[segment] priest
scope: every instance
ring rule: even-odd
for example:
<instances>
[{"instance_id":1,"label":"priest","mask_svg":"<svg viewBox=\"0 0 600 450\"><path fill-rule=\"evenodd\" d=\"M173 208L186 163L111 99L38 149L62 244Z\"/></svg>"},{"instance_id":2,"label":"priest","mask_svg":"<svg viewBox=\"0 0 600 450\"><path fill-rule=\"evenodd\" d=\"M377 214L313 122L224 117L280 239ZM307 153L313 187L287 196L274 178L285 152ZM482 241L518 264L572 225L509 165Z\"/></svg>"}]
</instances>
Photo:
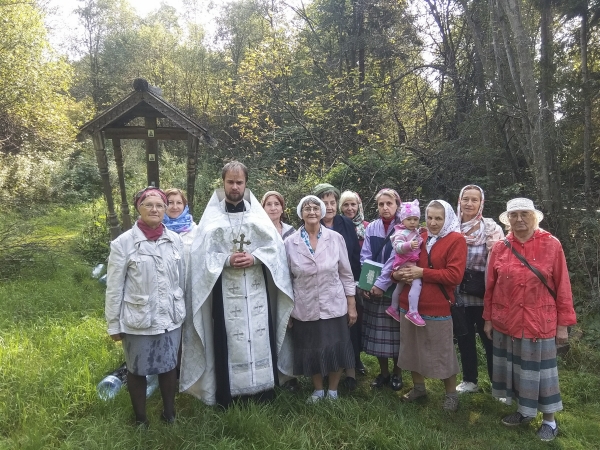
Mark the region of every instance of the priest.
<instances>
[{"instance_id":1,"label":"priest","mask_svg":"<svg viewBox=\"0 0 600 450\"><path fill-rule=\"evenodd\" d=\"M268 400L274 397L274 387L292 375L293 363L291 336L286 330L293 305L293 294L283 241L259 202L246 187L249 172L242 163L235 161L227 164L222 171L223 189L215 191L200 220L195 238L191 248L191 261L186 292L187 317L183 329L182 358L180 381L180 390L195 396L207 404L229 407L236 398L253 398L259 400Z\"/></svg>"}]
</instances>

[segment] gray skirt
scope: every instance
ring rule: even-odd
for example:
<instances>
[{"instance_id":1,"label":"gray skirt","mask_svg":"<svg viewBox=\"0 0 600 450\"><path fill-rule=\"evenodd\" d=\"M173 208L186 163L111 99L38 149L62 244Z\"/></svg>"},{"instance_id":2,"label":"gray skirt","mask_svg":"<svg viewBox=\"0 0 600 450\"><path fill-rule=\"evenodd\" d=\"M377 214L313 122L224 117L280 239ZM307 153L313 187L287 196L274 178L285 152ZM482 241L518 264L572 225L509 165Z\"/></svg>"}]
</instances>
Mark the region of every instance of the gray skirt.
<instances>
[{"instance_id":1,"label":"gray skirt","mask_svg":"<svg viewBox=\"0 0 600 450\"><path fill-rule=\"evenodd\" d=\"M424 318L426 324L423 328L416 326L405 318L405 314L401 312L400 330L401 342L398 360L398 366L405 370L414 371L428 378L441 379L446 379L458 373L459 369L453 338L453 325L451 319L443 320L436 320Z\"/></svg>"},{"instance_id":2,"label":"gray skirt","mask_svg":"<svg viewBox=\"0 0 600 450\"><path fill-rule=\"evenodd\" d=\"M123 341L123 348L128 371L135 375L144 376L165 373L171 371L176 367L181 338L181 327L174 330L160 334L154 335L141 335L125 334Z\"/></svg>"},{"instance_id":3,"label":"gray skirt","mask_svg":"<svg viewBox=\"0 0 600 450\"><path fill-rule=\"evenodd\" d=\"M364 299L364 304L362 330L363 334L362 345L364 351L369 355L384 358L396 358L400 347L400 327L397 321L396 321L384 312L391 305L392 299L386 297L377 299Z\"/></svg>"},{"instance_id":4,"label":"gray skirt","mask_svg":"<svg viewBox=\"0 0 600 450\"><path fill-rule=\"evenodd\" d=\"M493 330L493 368L492 395L497 398L506 397L509 405L513 397L518 401L518 411L523 415L529 417L535 416L538 410L543 413L553 413L563 409L559 386L556 352L556 346L554 338L532 340L515 338Z\"/></svg>"},{"instance_id":5,"label":"gray skirt","mask_svg":"<svg viewBox=\"0 0 600 450\"><path fill-rule=\"evenodd\" d=\"M321 319L314 321L301 321L293 319L292 333L294 352L294 375L312 376L318 374L324 376L329 373L338 371L343 368L355 368L355 359L349 331L347 315L341 317L328 319Z\"/></svg>"}]
</instances>

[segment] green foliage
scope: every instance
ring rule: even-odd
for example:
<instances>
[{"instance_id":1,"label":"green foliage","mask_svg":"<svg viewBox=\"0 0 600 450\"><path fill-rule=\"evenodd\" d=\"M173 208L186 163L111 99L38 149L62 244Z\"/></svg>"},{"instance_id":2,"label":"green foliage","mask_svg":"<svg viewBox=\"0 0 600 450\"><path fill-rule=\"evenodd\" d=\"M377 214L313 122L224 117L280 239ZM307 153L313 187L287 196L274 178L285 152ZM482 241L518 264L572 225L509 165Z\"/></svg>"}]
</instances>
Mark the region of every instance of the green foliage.
<instances>
[{"instance_id":1,"label":"green foliage","mask_svg":"<svg viewBox=\"0 0 600 450\"><path fill-rule=\"evenodd\" d=\"M86 214L89 218L87 223L81 234L76 242L77 251L84 261L91 265L94 265L106 261L110 251L110 235L107 220L106 206L103 201L93 203Z\"/></svg>"},{"instance_id":2,"label":"green foliage","mask_svg":"<svg viewBox=\"0 0 600 450\"><path fill-rule=\"evenodd\" d=\"M54 198L61 202L68 203L87 201L97 198L102 195L102 183L95 158L94 159L88 154L81 150L76 150L66 158L56 172L51 183Z\"/></svg>"},{"instance_id":3,"label":"green foliage","mask_svg":"<svg viewBox=\"0 0 600 450\"><path fill-rule=\"evenodd\" d=\"M0 29L0 153L20 153L23 146L35 146L37 152L55 150L72 138L74 134L74 128L67 118L67 111L72 103L66 92L70 81L70 68L63 59L54 53L48 44L41 11L35 2L16 2L9 0L0 0L0 9L2 13L2 25Z\"/></svg>"}]
</instances>

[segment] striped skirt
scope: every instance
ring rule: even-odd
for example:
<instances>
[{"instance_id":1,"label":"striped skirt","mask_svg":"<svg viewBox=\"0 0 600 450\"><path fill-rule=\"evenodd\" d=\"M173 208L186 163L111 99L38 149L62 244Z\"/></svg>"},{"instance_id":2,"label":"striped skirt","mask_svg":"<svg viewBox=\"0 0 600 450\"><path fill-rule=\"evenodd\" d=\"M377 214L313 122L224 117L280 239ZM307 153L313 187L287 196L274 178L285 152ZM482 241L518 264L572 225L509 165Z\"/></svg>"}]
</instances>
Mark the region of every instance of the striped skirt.
<instances>
[{"instance_id":1,"label":"striped skirt","mask_svg":"<svg viewBox=\"0 0 600 450\"><path fill-rule=\"evenodd\" d=\"M389 358L397 358L400 346L400 324L384 312L391 304L391 299L384 297L381 302L377 302L364 298L364 307L362 328L363 334L362 346L365 353L376 357Z\"/></svg>"},{"instance_id":2,"label":"striped skirt","mask_svg":"<svg viewBox=\"0 0 600 450\"><path fill-rule=\"evenodd\" d=\"M563 409L559 386L555 338L533 340L515 338L493 330L493 368L492 395L497 398L506 397L509 405L513 397L517 400L518 410L523 416L532 417L539 411L543 413L553 413Z\"/></svg>"},{"instance_id":3,"label":"striped skirt","mask_svg":"<svg viewBox=\"0 0 600 450\"><path fill-rule=\"evenodd\" d=\"M293 325L291 330L294 350L294 375L312 376L319 374L323 376L344 368L350 369L355 367L355 359L348 324L348 315L329 319L321 319L314 321L300 321L292 318Z\"/></svg>"}]
</instances>

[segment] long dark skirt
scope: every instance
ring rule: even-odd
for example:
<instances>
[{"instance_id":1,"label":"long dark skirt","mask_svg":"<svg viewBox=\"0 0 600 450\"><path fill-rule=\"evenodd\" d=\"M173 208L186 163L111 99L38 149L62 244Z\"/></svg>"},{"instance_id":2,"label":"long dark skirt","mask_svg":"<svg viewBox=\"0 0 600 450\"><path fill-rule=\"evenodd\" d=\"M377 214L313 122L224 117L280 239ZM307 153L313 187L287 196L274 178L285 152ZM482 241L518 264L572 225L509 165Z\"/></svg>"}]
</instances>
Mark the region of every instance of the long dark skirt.
<instances>
[{"instance_id":1,"label":"long dark skirt","mask_svg":"<svg viewBox=\"0 0 600 450\"><path fill-rule=\"evenodd\" d=\"M293 319L292 333L294 349L294 375L312 376L318 374L324 376L332 372L336 372L343 368L355 368L355 358L349 332L347 315L341 317L329 319L322 319L315 321L301 321Z\"/></svg>"},{"instance_id":2,"label":"long dark skirt","mask_svg":"<svg viewBox=\"0 0 600 450\"><path fill-rule=\"evenodd\" d=\"M141 376L159 374L168 372L176 367L178 351L180 346L181 338L181 327L174 330L160 334L154 335L140 335L126 334L123 339L123 348L128 371L135 375Z\"/></svg>"}]
</instances>

